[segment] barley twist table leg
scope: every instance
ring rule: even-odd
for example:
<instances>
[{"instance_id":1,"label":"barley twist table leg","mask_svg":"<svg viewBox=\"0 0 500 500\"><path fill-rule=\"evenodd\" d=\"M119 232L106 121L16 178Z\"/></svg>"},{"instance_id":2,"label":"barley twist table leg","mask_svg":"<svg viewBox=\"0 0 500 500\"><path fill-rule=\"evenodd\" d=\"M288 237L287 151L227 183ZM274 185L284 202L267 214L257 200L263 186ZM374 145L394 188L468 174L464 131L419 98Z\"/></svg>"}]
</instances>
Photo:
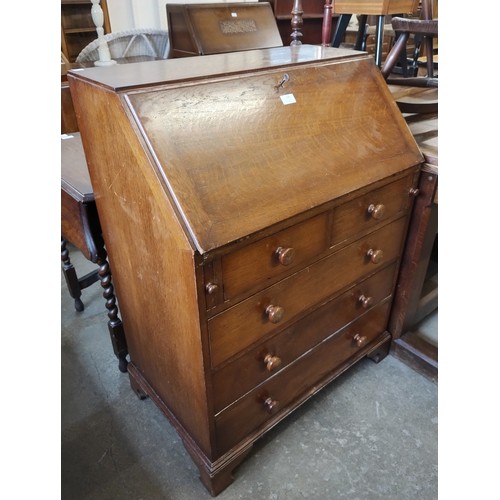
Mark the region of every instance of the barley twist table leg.
<instances>
[{"instance_id":1,"label":"barley twist table leg","mask_svg":"<svg viewBox=\"0 0 500 500\"><path fill-rule=\"evenodd\" d=\"M61 253L62 269L66 282L70 296L74 299L75 308L78 312L82 312L84 309L84 305L80 298L81 296L81 289L77 275L73 265L70 260L69 256L69 252L66 246L68 242L63 238L61 238Z\"/></svg>"},{"instance_id":2,"label":"barley twist table leg","mask_svg":"<svg viewBox=\"0 0 500 500\"><path fill-rule=\"evenodd\" d=\"M98 274L103 291L103 296L106 300L106 308L108 312L108 327L114 352L119 361L119 370L124 373L127 372L127 366L128 362L126 358L128 354L128 351L122 322L118 314L118 307L116 303L116 299L112 282L112 276L106 253L103 249L102 254L99 258L97 263L99 266Z\"/></svg>"}]
</instances>

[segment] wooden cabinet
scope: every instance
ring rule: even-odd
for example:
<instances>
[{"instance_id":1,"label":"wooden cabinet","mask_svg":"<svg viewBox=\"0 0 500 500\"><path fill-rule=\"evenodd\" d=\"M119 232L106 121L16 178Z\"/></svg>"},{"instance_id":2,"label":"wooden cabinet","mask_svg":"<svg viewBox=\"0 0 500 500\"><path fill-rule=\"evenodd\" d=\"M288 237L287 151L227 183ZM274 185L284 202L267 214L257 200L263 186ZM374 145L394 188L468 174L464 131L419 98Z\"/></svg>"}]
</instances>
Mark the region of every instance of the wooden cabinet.
<instances>
[{"instance_id":1,"label":"wooden cabinet","mask_svg":"<svg viewBox=\"0 0 500 500\"><path fill-rule=\"evenodd\" d=\"M81 50L91 42L97 38L96 27L93 22L91 14L92 2L89 0L61 0L61 50L69 62L74 62ZM111 32L108 11L106 0L101 0L100 4L103 11L104 19L104 32L107 33Z\"/></svg>"},{"instance_id":2,"label":"wooden cabinet","mask_svg":"<svg viewBox=\"0 0 500 500\"><path fill-rule=\"evenodd\" d=\"M282 44L278 29L269 3L208 3L206 4L167 4L166 8L171 52L171 57L182 57L213 54L281 46Z\"/></svg>"},{"instance_id":3,"label":"wooden cabinet","mask_svg":"<svg viewBox=\"0 0 500 500\"><path fill-rule=\"evenodd\" d=\"M386 329L422 155L371 57L348 50L303 45L109 67L84 69L68 75L119 301L130 355L128 370L132 386L140 396L149 396L176 428L211 494L217 494L231 482L233 471L262 435L346 369L367 355L378 361L387 354L391 338Z\"/></svg>"}]
</instances>

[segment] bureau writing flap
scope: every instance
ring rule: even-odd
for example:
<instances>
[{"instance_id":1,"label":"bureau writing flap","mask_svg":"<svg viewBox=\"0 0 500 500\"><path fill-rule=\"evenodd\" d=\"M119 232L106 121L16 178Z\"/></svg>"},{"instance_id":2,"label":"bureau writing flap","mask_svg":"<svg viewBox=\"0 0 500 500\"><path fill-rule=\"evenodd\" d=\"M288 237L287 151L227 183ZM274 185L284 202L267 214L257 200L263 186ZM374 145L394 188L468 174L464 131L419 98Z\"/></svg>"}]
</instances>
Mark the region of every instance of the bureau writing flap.
<instances>
[{"instance_id":1,"label":"bureau writing flap","mask_svg":"<svg viewBox=\"0 0 500 500\"><path fill-rule=\"evenodd\" d=\"M201 253L221 246L300 213L419 163L421 156L399 112L391 101L378 70L369 58L328 64L292 67L259 73L170 88L130 93L128 100L162 176L192 238Z\"/></svg>"}]
</instances>

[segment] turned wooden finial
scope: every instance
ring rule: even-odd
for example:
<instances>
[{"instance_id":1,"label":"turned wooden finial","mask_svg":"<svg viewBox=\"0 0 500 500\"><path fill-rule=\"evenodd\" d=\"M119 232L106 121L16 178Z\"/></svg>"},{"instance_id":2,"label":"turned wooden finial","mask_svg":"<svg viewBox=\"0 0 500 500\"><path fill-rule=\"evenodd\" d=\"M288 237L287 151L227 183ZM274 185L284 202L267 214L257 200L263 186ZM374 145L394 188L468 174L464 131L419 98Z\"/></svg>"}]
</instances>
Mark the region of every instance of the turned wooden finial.
<instances>
[{"instance_id":1,"label":"turned wooden finial","mask_svg":"<svg viewBox=\"0 0 500 500\"><path fill-rule=\"evenodd\" d=\"M325 0L323 20L322 27L322 46L326 47L331 45L332 18L332 0Z\"/></svg>"},{"instance_id":2,"label":"turned wooden finial","mask_svg":"<svg viewBox=\"0 0 500 500\"><path fill-rule=\"evenodd\" d=\"M294 0L293 7L291 12L292 16L291 23L292 31L291 36L292 40L290 44L292 46L299 45L303 44L300 39L303 35L302 34L301 29L303 25L303 15L302 0Z\"/></svg>"}]
</instances>

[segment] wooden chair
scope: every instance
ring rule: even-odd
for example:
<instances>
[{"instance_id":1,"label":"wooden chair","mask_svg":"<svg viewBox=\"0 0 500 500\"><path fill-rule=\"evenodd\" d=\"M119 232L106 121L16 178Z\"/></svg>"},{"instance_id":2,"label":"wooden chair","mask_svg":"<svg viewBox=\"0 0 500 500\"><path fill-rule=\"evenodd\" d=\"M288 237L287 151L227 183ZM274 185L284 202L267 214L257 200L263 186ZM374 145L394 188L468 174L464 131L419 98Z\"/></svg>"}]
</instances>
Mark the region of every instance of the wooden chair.
<instances>
[{"instance_id":1,"label":"wooden chair","mask_svg":"<svg viewBox=\"0 0 500 500\"><path fill-rule=\"evenodd\" d=\"M406 13L413 13L417 10L418 4L418 0L402 0L398 1L384 0L371 1L361 0L337 0L332 3L332 0L325 0L324 15L322 35L322 45L328 44L334 47L339 47L345 36L346 30L352 14L359 14L359 29L355 47L356 50L361 50L364 41L366 37L366 21L369 15L376 16L375 43L375 63L380 67L382 63L382 48L384 35L385 19L388 15L396 15ZM340 16L337 21L332 35L330 15L333 9L333 14L339 14ZM327 41L331 35L331 42Z\"/></svg>"},{"instance_id":2,"label":"wooden chair","mask_svg":"<svg viewBox=\"0 0 500 500\"><path fill-rule=\"evenodd\" d=\"M112 59L124 59L142 56L147 56L156 59L168 59L170 47L169 41L168 32L163 30L149 29L135 29L118 32L113 32L103 36L103 41L107 43ZM81 51L76 60L76 63L94 62L99 60L99 46L102 40L96 39L89 44Z\"/></svg>"},{"instance_id":3,"label":"wooden chair","mask_svg":"<svg viewBox=\"0 0 500 500\"><path fill-rule=\"evenodd\" d=\"M433 17L437 10L437 1L423 0L422 5L420 19L395 17L390 21L396 36L396 41L390 51L381 70L383 76L389 85L400 110L405 113L437 113L438 107L438 79L434 72L434 42L438 36L438 19ZM417 45L423 46L425 53L426 74L422 77L415 72L406 71L407 61L407 44L412 36L417 41ZM401 71L398 75L394 71L398 62L401 62ZM416 55L412 64L417 67Z\"/></svg>"},{"instance_id":4,"label":"wooden chair","mask_svg":"<svg viewBox=\"0 0 500 500\"><path fill-rule=\"evenodd\" d=\"M438 79L434 75L434 65L432 47L432 39L438 35L438 20L431 20L393 18L392 24L397 36L397 40L389 53L381 70L383 76L390 87L394 97L402 113L437 113L438 107ZM393 75L393 71L398 61L406 60L406 45L411 34L418 34L423 36L427 47L431 47L427 51L427 75L421 76Z\"/></svg>"},{"instance_id":5,"label":"wooden chair","mask_svg":"<svg viewBox=\"0 0 500 500\"><path fill-rule=\"evenodd\" d=\"M413 19L396 17L391 20L391 23L397 38L395 43L390 51L382 68L382 74L388 83L393 84L399 84L426 87L437 87L437 78L434 77L434 64L433 41L438 35L438 20ZM391 77L392 72L398 62L406 57L406 46L411 34L420 35L423 39L423 44L426 49L426 57L427 75L424 77L413 76L409 77L395 78Z\"/></svg>"}]
</instances>

